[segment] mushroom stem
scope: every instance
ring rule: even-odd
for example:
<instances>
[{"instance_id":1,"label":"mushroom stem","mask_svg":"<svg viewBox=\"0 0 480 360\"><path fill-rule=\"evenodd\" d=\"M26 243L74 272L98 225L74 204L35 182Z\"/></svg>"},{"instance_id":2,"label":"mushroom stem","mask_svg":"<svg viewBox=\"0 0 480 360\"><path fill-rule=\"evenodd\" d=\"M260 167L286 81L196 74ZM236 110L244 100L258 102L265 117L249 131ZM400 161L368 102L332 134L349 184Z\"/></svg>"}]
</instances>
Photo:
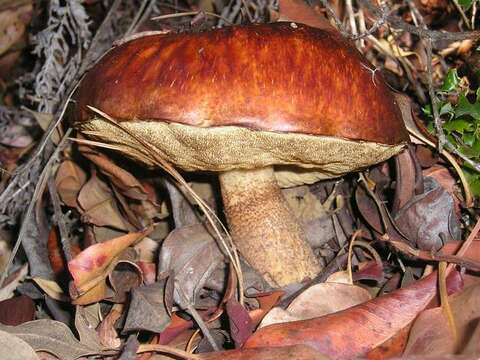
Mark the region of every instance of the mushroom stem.
<instances>
[{"instance_id":1,"label":"mushroom stem","mask_svg":"<svg viewBox=\"0 0 480 360\"><path fill-rule=\"evenodd\" d=\"M255 269L259 271L272 286L282 286L295 282L299 282L308 277L314 277L320 270L319 264L310 246L307 242L303 229L287 204L276 181L272 166L260 169L248 170L234 170L220 174L220 181L223 201L225 212L232 237L241 254Z\"/></svg>"}]
</instances>

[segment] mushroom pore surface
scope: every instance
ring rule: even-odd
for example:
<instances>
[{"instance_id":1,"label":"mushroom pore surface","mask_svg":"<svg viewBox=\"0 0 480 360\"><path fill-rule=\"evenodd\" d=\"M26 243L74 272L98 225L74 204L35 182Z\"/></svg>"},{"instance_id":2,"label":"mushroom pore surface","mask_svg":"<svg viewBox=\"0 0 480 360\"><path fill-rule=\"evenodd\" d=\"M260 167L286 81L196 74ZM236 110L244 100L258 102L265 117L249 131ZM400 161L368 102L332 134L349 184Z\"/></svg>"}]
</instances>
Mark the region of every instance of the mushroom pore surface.
<instances>
[{"instance_id":1,"label":"mushroom pore surface","mask_svg":"<svg viewBox=\"0 0 480 360\"><path fill-rule=\"evenodd\" d=\"M301 167L303 173L312 174L310 182L320 178L338 177L383 161L399 152L409 138L394 99L383 79L351 44L335 32L311 28L301 24L275 23L271 24L226 27L208 32L147 35L124 43L108 52L85 77L78 91L76 125L84 135L109 144L131 157L149 164L148 153L153 150L178 167L188 171L199 170L219 172L226 215L234 240L247 260L274 285L283 285L315 275L321 268L306 241L301 227L286 204L274 178L273 166L280 165L284 168ZM98 109L122 124L118 127L89 110L88 105ZM128 134L133 134L149 144L148 149Z\"/></svg>"}]
</instances>

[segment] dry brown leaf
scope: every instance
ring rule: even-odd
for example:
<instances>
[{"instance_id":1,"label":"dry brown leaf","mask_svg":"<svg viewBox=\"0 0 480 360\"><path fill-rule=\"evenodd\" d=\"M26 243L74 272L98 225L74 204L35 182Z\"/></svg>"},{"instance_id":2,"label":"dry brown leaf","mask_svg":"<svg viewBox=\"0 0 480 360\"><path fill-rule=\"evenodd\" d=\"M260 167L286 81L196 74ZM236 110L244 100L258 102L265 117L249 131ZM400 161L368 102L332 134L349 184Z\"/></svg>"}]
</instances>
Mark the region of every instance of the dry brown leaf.
<instances>
[{"instance_id":1,"label":"dry brown leaf","mask_svg":"<svg viewBox=\"0 0 480 360\"><path fill-rule=\"evenodd\" d=\"M426 307L437 292L436 281L436 272L406 288L397 290L387 295L376 298L348 309L324 316L312 319L272 325L263 328L254 333L247 341L245 345L246 348L287 346L292 345L307 344L324 354L336 359L347 359L359 357L393 337L399 331L411 323L422 310Z\"/></svg>"},{"instance_id":2,"label":"dry brown leaf","mask_svg":"<svg viewBox=\"0 0 480 360\"><path fill-rule=\"evenodd\" d=\"M343 310L370 300L371 296L367 290L355 285L336 283L321 283L310 287L301 294L284 310L280 308L273 308L265 317L260 324L260 328L273 324L293 321L310 319L326 315Z\"/></svg>"},{"instance_id":3,"label":"dry brown leaf","mask_svg":"<svg viewBox=\"0 0 480 360\"><path fill-rule=\"evenodd\" d=\"M136 262L137 260L137 255L135 250L131 246L120 254L115 261L115 265L108 276L109 284L113 291L113 296L109 297L109 300L116 303L125 303L132 289L135 289L143 283L143 272Z\"/></svg>"},{"instance_id":4,"label":"dry brown leaf","mask_svg":"<svg viewBox=\"0 0 480 360\"><path fill-rule=\"evenodd\" d=\"M113 269L116 264L116 260L123 251L144 237L151 230L149 229L143 231L129 234L98 244L93 245L84 250L67 264L73 279L73 288L71 288L71 294L75 304L85 304L103 299L106 292L106 279ZM91 291L94 291L94 295L92 295Z\"/></svg>"},{"instance_id":5,"label":"dry brown leaf","mask_svg":"<svg viewBox=\"0 0 480 360\"><path fill-rule=\"evenodd\" d=\"M121 341L119 337L115 328L115 323L122 315L123 309L123 305L119 304L115 304L112 308L108 314L102 321L97 328L97 332L101 343L104 347L112 349L118 349L121 345Z\"/></svg>"},{"instance_id":6,"label":"dry brown leaf","mask_svg":"<svg viewBox=\"0 0 480 360\"><path fill-rule=\"evenodd\" d=\"M55 180L55 184L59 195L61 199L68 207L78 208L77 198L79 193L81 189L85 183L87 178L85 172L74 162L70 160L64 160L58 168Z\"/></svg>"},{"instance_id":7,"label":"dry brown leaf","mask_svg":"<svg viewBox=\"0 0 480 360\"><path fill-rule=\"evenodd\" d=\"M100 304L98 303L91 304L93 305L83 306L77 305L75 313L75 327L79 335L80 340L82 344L92 348L102 348L99 337L95 329L99 325L100 321Z\"/></svg>"},{"instance_id":8,"label":"dry brown leaf","mask_svg":"<svg viewBox=\"0 0 480 360\"><path fill-rule=\"evenodd\" d=\"M102 181L97 177L95 172L92 172L92 176L82 188L78 196L78 202L81 208L82 216L83 221L99 226L110 226L120 230L128 231L133 229L131 225L127 222L121 214L118 207L113 193L106 183Z\"/></svg>"},{"instance_id":9,"label":"dry brown leaf","mask_svg":"<svg viewBox=\"0 0 480 360\"><path fill-rule=\"evenodd\" d=\"M8 333L4 331L0 331L0 358L7 360L21 359L24 360L38 360L37 355L32 347L26 342L20 338L14 335Z\"/></svg>"},{"instance_id":10,"label":"dry brown leaf","mask_svg":"<svg viewBox=\"0 0 480 360\"><path fill-rule=\"evenodd\" d=\"M13 296L15 290L19 285L25 278L28 273L28 266L26 263L22 268L18 270L7 278L6 284L0 289L0 301L7 299Z\"/></svg>"},{"instance_id":11,"label":"dry brown leaf","mask_svg":"<svg viewBox=\"0 0 480 360\"><path fill-rule=\"evenodd\" d=\"M133 290L132 297L124 327L124 332L144 330L156 333L161 333L170 323L170 314L172 310L171 304L168 306L165 297L166 288L167 284L166 279L147 286L142 286Z\"/></svg>"},{"instance_id":12,"label":"dry brown leaf","mask_svg":"<svg viewBox=\"0 0 480 360\"><path fill-rule=\"evenodd\" d=\"M472 342L477 344L476 348L469 350L474 352L468 355L480 355L480 336L476 339L472 339L473 335L479 336L480 334L473 331L480 319L480 283L469 287L460 292L449 297L450 304L455 321L458 334L458 340L456 344L443 309L439 307L427 310L421 313L413 325L404 355L422 357L422 356L437 357L454 354L465 349L468 343Z\"/></svg>"},{"instance_id":13,"label":"dry brown leaf","mask_svg":"<svg viewBox=\"0 0 480 360\"><path fill-rule=\"evenodd\" d=\"M138 242L134 247L138 254L138 260L146 262L156 262L156 258L158 253L159 244L157 241L153 240L149 237L145 237L145 238Z\"/></svg>"},{"instance_id":14,"label":"dry brown leaf","mask_svg":"<svg viewBox=\"0 0 480 360\"><path fill-rule=\"evenodd\" d=\"M454 201L456 214L460 216L461 212L460 207L461 209L460 201L458 197L460 190L457 185L457 181L456 179L445 166L435 165L423 171L423 176L433 177L452 197Z\"/></svg>"},{"instance_id":15,"label":"dry brown leaf","mask_svg":"<svg viewBox=\"0 0 480 360\"><path fill-rule=\"evenodd\" d=\"M255 297L259 304L259 308L248 312L252 322L255 329L258 325L269 312L278 302L281 297L285 294L283 291L278 290L274 291L257 295Z\"/></svg>"},{"instance_id":16,"label":"dry brown leaf","mask_svg":"<svg viewBox=\"0 0 480 360\"><path fill-rule=\"evenodd\" d=\"M190 303L196 303L198 306L200 292L208 279L219 265L224 261L224 257L217 244L214 237L205 229L205 225L201 224L197 224L173 230L170 235L163 241L159 257L159 273L168 273L173 272L175 279L176 289L180 286L182 291ZM177 291L175 291L175 301L179 304L184 303ZM203 299L203 305L210 299Z\"/></svg>"},{"instance_id":17,"label":"dry brown leaf","mask_svg":"<svg viewBox=\"0 0 480 360\"><path fill-rule=\"evenodd\" d=\"M2 231L0 231L0 273L3 273L4 269L8 262L8 260L11 254L11 248L9 238L9 236Z\"/></svg>"},{"instance_id":18,"label":"dry brown leaf","mask_svg":"<svg viewBox=\"0 0 480 360\"><path fill-rule=\"evenodd\" d=\"M45 279L37 277L34 277L30 279L35 282L47 295L53 299L61 301L68 301L69 297L65 295L62 289L58 284L58 283L52 280Z\"/></svg>"},{"instance_id":19,"label":"dry brown leaf","mask_svg":"<svg viewBox=\"0 0 480 360\"><path fill-rule=\"evenodd\" d=\"M94 163L99 168L102 173L106 175L115 186L120 190L122 194L130 198L138 200L147 200L149 195L142 184L130 173L124 169L118 166L104 154L85 145L81 145L79 149L83 156L84 156Z\"/></svg>"},{"instance_id":20,"label":"dry brown leaf","mask_svg":"<svg viewBox=\"0 0 480 360\"><path fill-rule=\"evenodd\" d=\"M99 354L101 349L91 348L79 342L74 336L69 328L64 324L57 321L43 319L25 323L18 326L10 326L0 325L0 330L11 334L15 335L27 343L36 351L46 351L53 354L63 360L74 360L83 356Z\"/></svg>"},{"instance_id":21,"label":"dry brown leaf","mask_svg":"<svg viewBox=\"0 0 480 360\"><path fill-rule=\"evenodd\" d=\"M292 346L288 346L275 348L275 347L267 348L245 349L229 351L224 351L213 353L205 353L199 354L199 359L204 360L281 360L285 359L306 360L328 360L329 358L310 347L306 345L296 345Z\"/></svg>"},{"instance_id":22,"label":"dry brown leaf","mask_svg":"<svg viewBox=\"0 0 480 360\"><path fill-rule=\"evenodd\" d=\"M26 26L30 20L33 8L32 4L26 4L26 5L13 9L8 9L0 12L0 55L4 54L9 49L25 35Z\"/></svg>"},{"instance_id":23,"label":"dry brown leaf","mask_svg":"<svg viewBox=\"0 0 480 360\"><path fill-rule=\"evenodd\" d=\"M29 110L33 115L38 124L43 131L47 131L49 126L54 119L55 117L50 113L38 112L30 110ZM62 133L60 129L60 127L56 127L53 131L53 132L50 138L54 144L58 145L62 137Z\"/></svg>"}]
</instances>

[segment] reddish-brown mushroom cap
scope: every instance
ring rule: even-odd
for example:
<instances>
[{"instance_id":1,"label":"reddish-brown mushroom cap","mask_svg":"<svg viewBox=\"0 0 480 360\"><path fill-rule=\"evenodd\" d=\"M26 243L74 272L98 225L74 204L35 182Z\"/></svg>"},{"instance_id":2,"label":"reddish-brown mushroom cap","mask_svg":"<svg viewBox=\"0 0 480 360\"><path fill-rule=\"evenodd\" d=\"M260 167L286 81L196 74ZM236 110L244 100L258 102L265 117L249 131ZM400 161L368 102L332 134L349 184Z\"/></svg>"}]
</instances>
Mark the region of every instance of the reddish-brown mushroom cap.
<instances>
[{"instance_id":1,"label":"reddish-brown mushroom cap","mask_svg":"<svg viewBox=\"0 0 480 360\"><path fill-rule=\"evenodd\" d=\"M382 78L353 46L336 33L293 23L270 24L229 27L208 32L155 35L144 36L125 43L107 53L87 75L79 88L77 126L86 135L111 144L132 157L149 163L148 152L153 150L177 166L186 170L219 171L225 212L233 238L242 254L273 285L284 285L313 276L320 270L318 262L306 241L302 228L286 203L275 179L272 165L301 166L311 182L320 178L340 176L385 160L400 151L408 136L393 97ZM98 109L122 124L118 127L89 110L88 105ZM135 139L131 134L152 146L148 149ZM297 180L284 180L285 184L293 184Z\"/></svg>"},{"instance_id":2,"label":"reddish-brown mushroom cap","mask_svg":"<svg viewBox=\"0 0 480 360\"><path fill-rule=\"evenodd\" d=\"M111 50L87 75L79 91L80 122L91 118L86 105L96 107L118 120L130 121L134 118L155 121L163 121L201 127L222 126L239 126L260 130L329 136L387 144L397 144L407 140L407 134L394 100L379 71L374 73L372 67L359 52L337 33L312 28L301 24L285 23L227 27L216 31L145 36L126 43Z\"/></svg>"}]
</instances>

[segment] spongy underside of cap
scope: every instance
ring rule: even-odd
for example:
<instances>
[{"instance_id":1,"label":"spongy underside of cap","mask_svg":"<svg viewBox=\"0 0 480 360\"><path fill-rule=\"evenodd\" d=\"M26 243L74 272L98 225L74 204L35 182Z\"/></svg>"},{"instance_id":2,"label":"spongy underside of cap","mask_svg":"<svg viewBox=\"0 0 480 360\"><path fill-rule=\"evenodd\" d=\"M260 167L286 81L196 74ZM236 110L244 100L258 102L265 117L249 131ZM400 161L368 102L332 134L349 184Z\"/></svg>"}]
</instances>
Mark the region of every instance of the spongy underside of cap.
<instances>
[{"instance_id":1,"label":"spongy underside of cap","mask_svg":"<svg viewBox=\"0 0 480 360\"><path fill-rule=\"evenodd\" d=\"M130 157L152 165L150 153L156 153L174 165L186 171L227 171L233 169L251 169L274 165L283 165L282 170L288 169L288 165L309 169L302 171L302 177L311 178L305 182L311 183L321 178L335 178L386 160L399 152L404 145L387 145L370 142L354 141L340 138L292 133L280 133L254 130L233 126L206 128L164 122L135 120L128 122L123 122L118 126L100 117L94 117L89 121L78 124L80 130L90 137L114 146ZM140 144L134 137L141 139L144 144Z\"/></svg>"}]
</instances>

